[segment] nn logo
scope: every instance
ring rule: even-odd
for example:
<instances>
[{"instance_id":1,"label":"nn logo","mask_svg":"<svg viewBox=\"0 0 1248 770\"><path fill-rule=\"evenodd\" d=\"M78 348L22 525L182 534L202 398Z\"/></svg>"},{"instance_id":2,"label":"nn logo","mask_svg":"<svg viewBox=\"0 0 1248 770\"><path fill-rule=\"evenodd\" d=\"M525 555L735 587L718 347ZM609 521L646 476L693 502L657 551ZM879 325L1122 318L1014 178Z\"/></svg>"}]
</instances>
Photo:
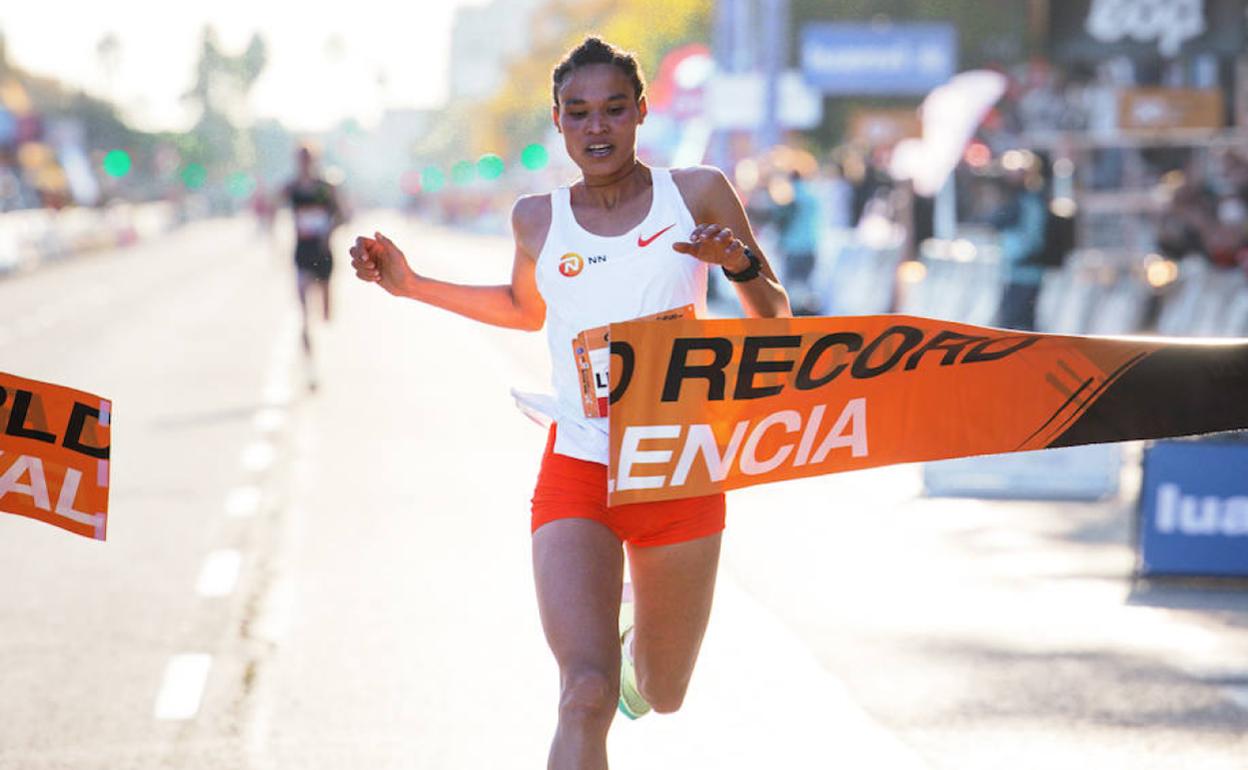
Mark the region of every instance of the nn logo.
<instances>
[{"instance_id":1,"label":"nn logo","mask_svg":"<svg viewBox=\"0 0 1248 770\"><path fill-rule=\"evenodd\" d=\"M582 256L576 253L566 253L560 259L558 270L563 276L571 278L580 274L584 267L585 262Z\"/></svg>"},{"instance_id":2,"label":"nn logo","mask_svg":"<svg viewBox=\"0 0 1248 770\"><path fill-rule=\"evenodd\" d=\"M563 275L570 278L575 277L581 273L586 265L591 265L607 262L607 255L602 255L592 256L587 259L576 253L566 253L560 259L558 270Z\"/></svg>"},{"instance_id":3,"label":"nn logo","mask_svg":"<svg viewBox=\"0 0 1248 770\"><path fill-rule=\"evenodd\" d=\"M1185 495L1176 483L1163 483L1157 489L1155 524L1157 531L1162 534L1176 534L1188 536L1248 536L1248 496L1235 496L1229 497Z\"/></svg>"}]
</instances>

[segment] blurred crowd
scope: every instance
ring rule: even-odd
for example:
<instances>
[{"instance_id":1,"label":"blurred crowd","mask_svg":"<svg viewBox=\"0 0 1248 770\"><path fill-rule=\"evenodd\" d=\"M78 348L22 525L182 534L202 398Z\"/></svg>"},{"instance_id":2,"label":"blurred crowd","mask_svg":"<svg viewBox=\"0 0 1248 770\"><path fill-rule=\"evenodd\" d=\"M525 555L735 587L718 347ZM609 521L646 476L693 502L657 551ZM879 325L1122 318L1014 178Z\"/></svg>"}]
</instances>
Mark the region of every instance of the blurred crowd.
<instances>
[{"instance_id":1,"label":"blurred crowd","mask_svg":"<svg viewBox=\"0 0 1248 770\"><path fill-rule=\"evenodd\" d=\"M1000 292L995 313L975 320L1012 328L1035 329L1045 274L1061 269L1071 256L1094 250L1128 253L1151 271L1138 277L1159 293L1176 277L1177 266L1157 270L1154 261L1200 260L1210 266L1248 273L1248 156L1233 138L1225 143L1163 139L1155 143L1122 141L1106 111L1117 109L1108 95L1121 75L1112 62L1101 67L1066 70L1036 61L1009 71L1009 88L972 139L952 178L949 223L941 228L938 202L915 194L910 184L890 175L892 148L920 123L886 115L882 142L850 129L847 143L822 153L792 137L789 144L737 160L734 178L755 223L775 253L799 313L843 312L829 297L828 282L838 263L864 249L896 259L902 277L924 274L917 264L932 257L993 263ZM888 309L900 309L904 285L891 292Z\"/></svg>"},{"instance_id":2,"label":"blurred crowd","mask_svg":"<svg viewBox=\"0 0 1248 770\"><path fill-rule=\"evenodd\" d=\"M1170 191L1170 203L1159 220L1157 242L1159 253L1174 259L1195 255L1206 259L1220 267L1242 267L1248 270L1248 158L1238 150L1228 149L1218 155L1215 173L1203 174L1197 170L1171 172L1166 181Z\"/></svg>"}]
</instances>

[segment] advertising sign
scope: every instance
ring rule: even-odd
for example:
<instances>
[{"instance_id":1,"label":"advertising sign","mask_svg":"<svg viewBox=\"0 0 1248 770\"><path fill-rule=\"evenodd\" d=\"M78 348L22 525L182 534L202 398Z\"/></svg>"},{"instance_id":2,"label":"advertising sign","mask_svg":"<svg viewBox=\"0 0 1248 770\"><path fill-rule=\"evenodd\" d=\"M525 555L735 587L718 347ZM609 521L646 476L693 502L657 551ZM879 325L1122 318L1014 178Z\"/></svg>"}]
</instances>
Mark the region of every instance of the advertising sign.
<instances>
[{"instance_id":1,"label":"advertising sign","mask_svg":"<svg viewBox=\"0 0 1248 770\"><path fill-rule=\"evenodd\" d=\"M1242 0L1066 0L1051 5L1050 36L1054 58L1063 61L1103 61L1120 55L1143 59L1169 58L1192 53L1210 53L1232 56L1240 53L1245 41L1245 14Z\"/></svg>"},{"instance_id":2,"label":"advertising sign","mask_svg":"<svg viewBox=\"0 0 1248 770\"><path fill-rule=\"evenodd\" d=\"M762 483L909 462L1202 433L1248 427L1248 340L1208 343L1157 339L1085 337L1015 332L908 316L885 315L831 318L681 320L611 324L609 334L610 504L699 496Z\"/></svg>"},{"instance_id":3,"label":"advertising sign","mask_svg":"<svg viewBox=\"0 0 1248 770\"><path fill-rule=\"evenodd\" d=\"M1143 88L1124 89L1119 95L1118 127L1123 129L1146 130L1181 129L1220 129L1224 126L1225 112L1222 93L1216 89Z\"/></svg>"},{"instance_id":4,"label":"advertising sign","mask_svg":"<svg viewBox=\"0 0 1248 770\"><path fill-rule=\"evenodd\" d=\"M846 95L922 95L951 78L957 69L958 45L956 28L949 24L922 23L881 25L862 23L810 23L803 27L801 35L801 68L808 83L827 94Z\"/></svg>"},{"instance_id":5,"label":"advertising sign","mask_svg":"<svg viewBox=\"0 0 1248 770\"><path fill-rule=\"evenodd\" d=\"M1146 575L1248 576L1248 443L1207 441L1195 442L1166 441L1157 443L1146 451L1140 502L1140 570Z\"/></svg>"},{"instance_id":6,"label":"advertising sign","mask_svg":"<svg viewBox=\"0 0 1248 770\"><path fill-rule=\"evenodd\" d=\"M105 540L108 508L111 402L86 392L0 373L0 511L43 521L89 538Z\"/></svg>"}]
</instances>

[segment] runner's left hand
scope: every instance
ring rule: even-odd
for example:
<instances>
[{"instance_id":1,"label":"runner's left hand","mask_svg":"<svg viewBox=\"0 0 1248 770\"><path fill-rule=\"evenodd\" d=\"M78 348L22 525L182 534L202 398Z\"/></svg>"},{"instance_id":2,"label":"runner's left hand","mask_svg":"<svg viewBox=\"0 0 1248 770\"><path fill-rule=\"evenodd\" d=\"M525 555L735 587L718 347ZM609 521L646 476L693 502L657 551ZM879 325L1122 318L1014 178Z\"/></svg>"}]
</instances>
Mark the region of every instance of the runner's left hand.
<instances>
[{"instance_id":1,"label":"runner's left hand","mask_svg":"<svg viewBox=\"0 0 1248 770\"><path fill-rule=\"evenodd\" d=\"M677 242L673 244L673 249L678 252L692 256L709 264L721 266L732 272L739 272L747 268L750 263L744 252L745 244L739 239L735 238L731 229L714 223L696 225L687 242Z\"/></svg>"},{"instance_id":2,"label":"runner's left hand","mask_svg":"<svg viewBox=\"0 0 1248 770\"><path fill-rule=\"evenodd\" d=\"M378 232L372 238L358 237L349 251L352 258L351 266L355 269L357 278L366 282L376 283L388 292L396 296L404 296L406 287L417 276L411 269L403 252L387 237Z\"/></svg>"}]
</instances>

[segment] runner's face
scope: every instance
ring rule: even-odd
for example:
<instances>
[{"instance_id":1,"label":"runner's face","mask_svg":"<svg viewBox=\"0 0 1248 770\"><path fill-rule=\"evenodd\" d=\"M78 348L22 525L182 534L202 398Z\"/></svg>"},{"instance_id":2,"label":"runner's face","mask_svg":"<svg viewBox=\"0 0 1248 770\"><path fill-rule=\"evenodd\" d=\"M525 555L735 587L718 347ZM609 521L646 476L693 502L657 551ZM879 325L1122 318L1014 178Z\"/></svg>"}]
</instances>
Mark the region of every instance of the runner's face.
<instances>
[{"instance_id":1,"label":"runner's face","mask_svg":"<svg viewBox=\"0 0 1248 770\"><path fill-rule=\"evenodd\" d=\"M611 64L593 64L577 68L568 75L559 89L559 106L553 112L554 121L564 138L568 154L586 175L602 176L632 165L635 159L636 128L644 121L646 110L644 99L638 102L633 84L623 70Z\"/></svg>"}]
</instances>

